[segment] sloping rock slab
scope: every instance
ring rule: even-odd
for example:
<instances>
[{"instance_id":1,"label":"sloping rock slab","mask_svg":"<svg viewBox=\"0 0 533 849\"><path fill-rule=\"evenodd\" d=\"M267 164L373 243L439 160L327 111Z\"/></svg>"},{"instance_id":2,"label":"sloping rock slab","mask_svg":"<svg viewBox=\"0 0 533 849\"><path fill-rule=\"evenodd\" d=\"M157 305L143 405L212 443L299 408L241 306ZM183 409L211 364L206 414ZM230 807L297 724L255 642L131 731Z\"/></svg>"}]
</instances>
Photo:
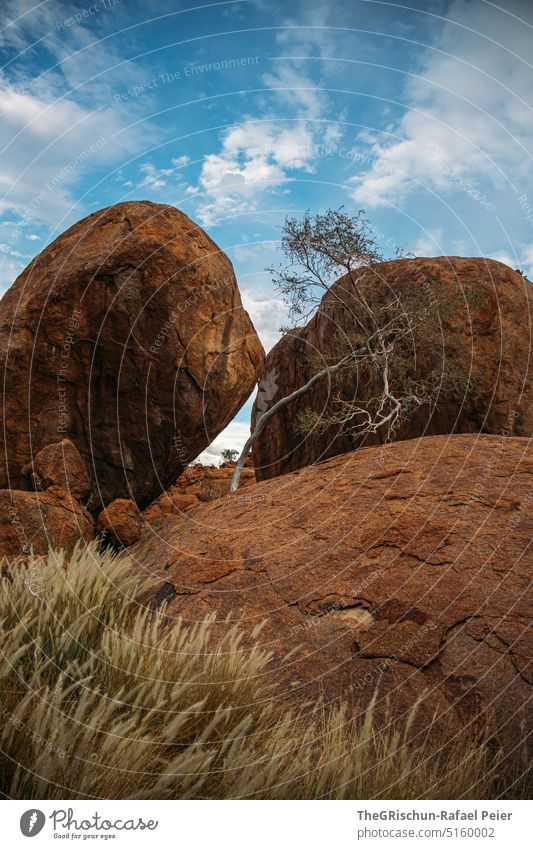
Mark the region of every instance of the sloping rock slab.
<instances>
[{"instance_id":1,"label":"sloping rock slab","mask_svg":"<svg viewBox=\"0 0 533 849\"><path fill-rule=\"evenodd\" d=\"M448 735L465 727L477 735L487 724L497 741L509 747L517 744L531 691L532 670L531 609L533 454L529 439L463 436L425 438L356 451L255 486L195 509L191 514L167 521L130 550L138 572L160 574L162 587L150 603L167 602L168 615L194 623L214 611L221 631L231 622L240 622L253 642L252 630L263 621L260 641L273 655L268 675L283 683L285 695L301 700L322 696L328 701L347 700L355 710L367 704L377 689L379 707L390 701L399 717L423 696L418 718L421 730L435 718L434 732Z\"/></svg>"}]
</instances>

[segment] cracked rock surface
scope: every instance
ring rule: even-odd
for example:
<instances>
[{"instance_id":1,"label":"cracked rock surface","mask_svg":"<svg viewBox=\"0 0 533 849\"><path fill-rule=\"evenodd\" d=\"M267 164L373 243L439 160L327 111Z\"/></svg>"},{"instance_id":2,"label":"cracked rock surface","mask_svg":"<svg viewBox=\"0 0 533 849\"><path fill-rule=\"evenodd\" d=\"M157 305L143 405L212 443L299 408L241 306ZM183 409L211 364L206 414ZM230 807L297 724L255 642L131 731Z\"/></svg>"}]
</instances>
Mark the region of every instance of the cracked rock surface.
<instances>
[{"instance_id":1,"label":"cracked rock surface","mask_svg":"<svg viewBox=\"0 0 533 849\"><path fill-rule=\"evenodd\" d=\"M427 437L348 453L195 508L180 517L170 517L130 550L138 572L159 574L162 584L152 603L166 602L168 614L193 623L214 612L220 630L238 621L253 642L253 628L264 622L259 641L272 655L268 676L282 682L285 695L300 700L322 696L328 701L347 700L355 709L368 703L377 688L379 706L390 700L398 716L423 695L418 717L419 727L433 718L444 735L466 726L476 735L487 724L499 743L511 745L524 719L531 694L531 579L533 523L533 451L528 438L457 435Z\"/></svg>"},{"instance_id":2,"label":"cracked rock surface","mask_svg":"<svg viewBox=\"0 0 533 849\"><path fill-rule=\"evenodd\" d=\"M0 488L28 489L28 481L22 471L41 449L67 436L81 453L91 479L90 509L94 513L117 498L132 498L142 508L159 496L232 419L250 394L263 365L264 351L241 301L231 262L202 229L174 207L144 201L121 203L91 214L61 235L29 264L0 302L0 360L3 377L2 416L4 420Z\"/></svg>"}]
</instances>

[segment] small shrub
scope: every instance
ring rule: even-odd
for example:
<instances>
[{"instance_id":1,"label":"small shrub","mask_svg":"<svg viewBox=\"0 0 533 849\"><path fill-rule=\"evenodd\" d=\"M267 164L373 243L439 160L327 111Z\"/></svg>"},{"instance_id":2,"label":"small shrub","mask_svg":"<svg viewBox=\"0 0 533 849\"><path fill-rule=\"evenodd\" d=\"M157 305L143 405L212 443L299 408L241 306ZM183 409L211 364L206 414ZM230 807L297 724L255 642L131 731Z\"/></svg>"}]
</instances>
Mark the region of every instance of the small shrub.
<instances>
[{"instance_id":1,"label":"small shrub","mask_svg":"<svg viewBox=\"0 0 533 849\"><path fill-rule=\"evenodd\" d=\"M224 462L233 462L237 459L239 452L235 449L227 449L229 448L221 450L221 457Z\"/></svg>"}]
</instances>

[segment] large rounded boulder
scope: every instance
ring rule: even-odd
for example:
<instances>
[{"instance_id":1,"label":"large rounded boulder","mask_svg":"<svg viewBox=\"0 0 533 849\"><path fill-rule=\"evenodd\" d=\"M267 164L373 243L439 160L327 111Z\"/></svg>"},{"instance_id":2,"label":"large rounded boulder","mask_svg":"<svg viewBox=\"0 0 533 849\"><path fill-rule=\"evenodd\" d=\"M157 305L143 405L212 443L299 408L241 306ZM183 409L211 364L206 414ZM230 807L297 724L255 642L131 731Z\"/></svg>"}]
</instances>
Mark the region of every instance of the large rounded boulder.
<instances>
[{"instance_id":1,"label":"large rounded boulder","mask_svg":"<svg viewBox=\"0 0 533 849\"><path fill-rule=\"evenodd\" d=\"M88 505L92 513L117 498L131 498L142 508L158 496L231 420L252 390L263 364L264 352L247 313L243 309L231 262L204 231L174 207L146 202L126 202L95 212L66 231L32 261L0 302L0 351L2 382L3 455L0 474L0 487L27 489L27 468L39 451L68 437L83 457L92 482Z\"/></svg>"},{"instance_id":2,"label":"large rounded boulder","mask_svg":"<svg viewBox=\"0 0 533 849\"><path fill-rule=\"evenodd\" d=\"M378 711L390 704L399 718L419 702L417 727L448 735L467 729L474 736L488 732L504 749L516 747L531 723L532 645L530 626L533 517L531 442L525 438L459 435L430 437L356 451L269 481L262 482L165 521L130 550L140 574L152 573L161 576L161 586L151 603L166 602L169 617L181 617L192 624L213 613L220 633L239 622L250 643L258 640L272 655L268 678L278 682L288 699L342 701L357 711L376 697Z\"/></svg>"},{"instance_id":3,"label":"large rounded boulder","mask_svg":"<svg viewBox=\"0 0 533 849\"><path fill-rule=\"evenodd\" d=\"M417 389L431 382L434 391L429 401L405 416L390 435L384 428L361 439L352 420L329 424L343 402L366 403L381 390L364 371L344 371L332 379L324 378L306 394L280 411L269 422L253 448L257 479L266 479L366 445L436 434L479 433L530 435L533 431L533 343L533 286L525 277L499 262L481 258L437 257L394 260L357 273L363 293L373 287L374 296L386 303L396 297L413 318L414 332L406 336L400 346L403 359L398 360L398 376L401 381L405 364L416 371ZM285 335L267 356L252 420L279 400L305 384L314 373L340 359L339 336L349 339L355 331L349 278L340 279L325 296L317 312L306 326ZM315 422L307 430L299 425L310 412Z\"/></svg>"}]
</instances>

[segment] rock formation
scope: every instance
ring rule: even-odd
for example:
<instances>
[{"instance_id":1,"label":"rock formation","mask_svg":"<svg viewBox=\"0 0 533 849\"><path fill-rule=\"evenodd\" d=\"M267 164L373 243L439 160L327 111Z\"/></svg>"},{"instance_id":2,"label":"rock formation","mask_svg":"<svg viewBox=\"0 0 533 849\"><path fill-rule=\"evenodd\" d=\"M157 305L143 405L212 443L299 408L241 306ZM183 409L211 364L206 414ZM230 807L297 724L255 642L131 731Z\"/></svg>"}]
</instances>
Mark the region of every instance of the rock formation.
<instances>
[{"instance_id":1,"label":"rock formation","mask_svg":"<svg viewBox=\"0 0 533 849\"><path fill-rule=\"evenodd\" d=\"M45 492L31 492L12 490L0 490L0 557L14 558L23 555L46 555L50 549L71 551L79 540L89 541L94 536L94 525L91 515L67 492L59 487L52 486Z\"/></svg>"},{"instance_id":2,"label":"rock formation","mask_svg":"<svg viewBox=\"0 0 533 849\"><path fill-rule=\"evenodd\" d=\"M64 439L59 442L48 445L35 455L32 462L23 467L22 473L29 477L32 488L43 492L52 486L56 486L70 493L74 499L81 500L89 494L91 486L84 461L76 447L70 440Z\"/></svg>"},{"instance_id":3,"label":"rock formation","mask_svg":"<svg viewBox=\"0 0 533 849\"><path fill-rule=\"evenodd\" d=\"M142 516L136 504L132 500L119 498L111 502L98 516L96 520L96 530L104 537L105 541L118 548L129 546L137 542L142 535L143 523Z\"/></svg>"},{"instance_id":4,"label":"rock formation","mask_svg":"<svg viewBox=\"0 0 533 849\"><path fill-rule=\"evenodd\" d=\"M203 504L220 498L228 493L235 463L227 462L218 467L211 465L207 466L197 463L189 467L185 471L172 486L141 512L131 499L116 499L99 514L96 520L96 530L114 547L121 548L130 546L137 542L141 537L157 531L163 521L172 516L179 516ZM250 461L242 474L240 488L241 490L255 483L255 474Z\"/></svg>"},{"instance_id":5,"label":"rock formation","mask_svg":"<svg viewBox=\"0 0 533 849\"><path fill-rule=\"evenodd\" d=\"M287 696L300 699L323 695L327 702L345 698L355 707L366 705L377 689L379 707L389 698L399 717L423 694L418 727L436 718L436 728L446 735L464 726L476 735L487 721L494 737L503 745L516 743L531 689L530 575L531 565L533 452L527 438L460 435L428 437L359 450L248 488L195 509L192 515L170 518L130 550L139 572L161 575L161 588L151 603L168 603L168 613L195 623L214 611L220 629L228 628L228 620L241 623L252 642L254 627L264 621L259 642L274 655L268 675L285 684Z\"/></svg>"},{"instance_id":6,"label":"rock formation","mask_svg":"<svg viewBox=\"0 0 533 849\"><path fill-rule=\"evenodd\" d=\"M143 518L149 523L157 522L172 514L177 514L188 511L203 504L217 499L228 494L235 463L227 462L218 467L214 466L205 466L199 463L191 465L167 491L160 496L143 511ZM239 486L239 493L255 482L255 473L252 465L249 461L241 476Z\"/></svg>"},{"instance_id":7,"label":"rock formation","mask_svg":"<svg viewBox=\"0 0 533 849\"><path fill-rule=\"evenodd\" d=\"M411 300L416 296L419 307L427 314L434 314L438 324L432 346L413 344L407 355L417 366L417 373L422 383L429 373L444 378L435 406L423 406L400 426L391 438L398 440L433 434L462 433L511 433L519 437L533 433L532 347L533 287L524 277L499 262L479 258L437 257L397 260L383 263L364 273L362 288L370 284L382 287L384 295L392 293ZM325 378L309 393L281 411L270 421L254 446L257 479L267 479L325 458L383 441L385 432L362 442L345 427L330 426L321 433L316 429L305 435L298 431L298 417L307 410L326 416L336 405L336 394L346 401L367 400L376 388L352 371L329 383ZM265 405L261 392L254 407L253 422L257 415L259 401L263 410L305 383L317 371L338 359L338 329L353 333L353 321L348 310L338 311L338 297L346 302L347 278L342 278L323 299L320 309L305 327L284 336L267 356L263 376L272 387ZM453 400L447 398L443 388L448 380L458 378L459 387Z\"/></svg>"},{"instance_id":8,"label":"rock formation","mask_svg":"<svg viewBox=\"0 0 533 849\"><path fill-rule=\"evenodd\" d=\"M263 349L243 307L230 261L201 229L173 207L147 202L127 202L95 212L66 231L33 260L0 302L0 357L3 380L2 417L4 422L0 487L25 489L29 486L26 468L40 451L68 436L86 462L91 481L90 510L94 512L119 497L133 498L142 508L163 492L230 421L253 389L263 362Z\"/></svg>"}]
</instances>

